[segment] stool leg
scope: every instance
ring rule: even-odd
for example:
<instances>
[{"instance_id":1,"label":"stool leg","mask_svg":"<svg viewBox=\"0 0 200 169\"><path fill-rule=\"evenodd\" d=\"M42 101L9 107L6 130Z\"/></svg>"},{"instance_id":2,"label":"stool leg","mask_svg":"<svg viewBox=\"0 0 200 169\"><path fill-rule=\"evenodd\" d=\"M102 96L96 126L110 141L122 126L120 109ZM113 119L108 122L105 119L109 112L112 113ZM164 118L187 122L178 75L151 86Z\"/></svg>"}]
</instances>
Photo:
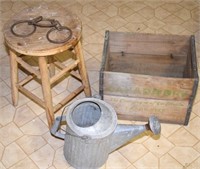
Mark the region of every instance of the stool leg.
<instances>
[{"instance_id":1,"label":"stool leg","mask_svg":"<svg viewBox=\"0 0 200 169\"><path fill-rule=\"evenodd\" d=\"M49 67L50 77L53 77L55 74L55 69L54 60L54 56L49 56L49 63L50 61L49 65L50 63Z\"/></svg>"},{"instance_id":2,"label":"stool leg","mask_svg":"<svg viewBox=\"0 0 200 169\"><path fill-rule=\"evenodd\" d=\"M49 75L47 62L46 57L39 57L39 65L41 76L42 85L44 101L45 103L46 116L48 121L48 122L49 127L50 129L53 124L54 120L54 115L53 106L51 90L50 83L50 79Z\"/></svg>"},{"instance_id":3,"label":"stool leg","mask_svg":"<svg viewBox=\"0 0 200 169\"><path fill-rule=\"evenodd\" d=\"M11 50L9 50L10 59L10 63L11 79L11 83L12 101L14 106L17 106L18 102L19 92L17 87L18 79L18 66L17 59L16 61L17 56L15 52Z\"/></svg>"},{"instance_id":4,"label":"stool leg","mask_svg":"<svg viewBox=\"0 0 200 169\"><path fill-rule=\"evenodd\" d=\"M80 41L79 41L77 45L75 47L75 52L76 58L77 56L80 61L78 65L80 75L82 79L82 82L84 86L84 91L86 96L89 97L91 96L91 90L88 77L86 68L84 59L83 55L82 48Z\"/></svg>"}]
</instances>

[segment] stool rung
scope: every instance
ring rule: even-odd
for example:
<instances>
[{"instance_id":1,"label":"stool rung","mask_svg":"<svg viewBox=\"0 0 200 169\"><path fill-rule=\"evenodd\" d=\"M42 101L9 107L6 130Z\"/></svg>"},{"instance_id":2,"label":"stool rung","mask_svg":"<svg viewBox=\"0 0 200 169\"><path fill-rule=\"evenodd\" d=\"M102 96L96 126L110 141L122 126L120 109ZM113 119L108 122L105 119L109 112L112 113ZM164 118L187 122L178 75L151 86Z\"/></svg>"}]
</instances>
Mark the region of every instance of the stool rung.
<instances>
[{"instance_id":1,"label":"stool rung","mask_svg":"<svg viewBox=\"0 0 200 169\"><path fill-rule=\"evenodd\" d=\"M41 77L39 71L36 70L31 67L30 65L23 61L24 60L19 57L16 58L16 59L19 64L21 64L22 68L23 67L31 73L35 74L40 80Z\"/></svg>"},{"instance_id":2,"label":"stool rung","mask_svg":"<svg viewBox=\"0 0 200 169\"><path fill-rule=\"evenodd\" d=\"M55 64L54 65L58 67L60 69L64 69L65 67L66 66L58 61L57 61L53 63Z\"/></svg>"},{"instance_id":3,"label":"stool rung","mask_svg":"<svg viewBox=\"0 0 200 169\"><path fill-rule=\"evenodd\" d=\"M59 103L55 106L54 107L54 113L55 113L60 109L67 103L70 101L81 92L84 90L84 86L83 85L81 86L75 90L64 99Z\"/></svg>"},{"instance_id":4,"label":"stool rung","mask_svg":"<svg viewBox=\"0 0 200 169\"><path fill-rule=\"evenodd\" d=\"M55 66L56 66L61 69L64 69L65 67L66 66L61 63L57 61L58 62L54 62ZM75 71L71 71L70 74L75 77L79 80L82 81L82 80L79 74L78 75Z\"/></svg>"},{"instance_id":5,"label":"stool rung","mask_svg":"<svg viewBox=\"0 0 200 169\"><path fill-rule=\"evenodd\" d=\"M18 85L23 86L29 82L34 79L34 75L28 75L27 77L19 82Z\"/></svg>"},{"instance_id":6,"label":"stool rung","mask_svg":"<svg viewBox=\"0 0 200 169\"><path fill-rule=\"evenodd\" d=\"M22 86L21 85L17 85L18 88L20 92L21 92L25 95L32 99L32 100L38 104L43 108L45 108L45 104L43 100L42 100L38 97L26 89Z\"/></svg>"},{"instance_id":7,"label":"stool rung","mask_svg":"<svg viewBox=\"0 0 200 169\"><path fill-rule=\"evenodd\" d=\"M82 80L79 74L78 75L75 71L71 71L70 74L79 80L82 81Z\"/></svg>"},{"instance_id":8,"label":"stool rung","mask_svg":"<svg viewBox=\"0 0 200 169\"><path fill-rule=\"evenodd\" d=\"M68 72L73 69L78 65L79 61L80 60L76 60L74 63L68 66L63 69L58 73L50 79L50 84L52 84L58 80L58 79L62 77L64 73Z\"/></svg>"}]
</instances>

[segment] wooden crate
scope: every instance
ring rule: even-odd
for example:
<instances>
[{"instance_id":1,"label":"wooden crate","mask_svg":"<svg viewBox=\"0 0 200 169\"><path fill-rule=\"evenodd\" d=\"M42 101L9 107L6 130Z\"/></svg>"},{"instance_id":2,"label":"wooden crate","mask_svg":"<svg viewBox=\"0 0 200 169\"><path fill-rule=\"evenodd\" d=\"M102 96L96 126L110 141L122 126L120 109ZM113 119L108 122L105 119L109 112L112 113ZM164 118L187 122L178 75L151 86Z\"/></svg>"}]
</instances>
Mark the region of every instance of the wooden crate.
<instances>
[{"instance_id":1,"label":"wooden crate","mask_svg":"<svg viewBox=\"0 0 200 169\"><path fill-rule=\"evenodd\" d=\"M195 96L197 90L198 82L197 64L195 50L195 40L194 36L166 35L143 34L135 33L110 32L106 30L102 64L100 72L100 83L99 92L101 97L115 108L119 119L146 121L150 115L155 115L159 118L161 122L187 125L190 117L192 106Z\"/></svg>"}]
</instances>

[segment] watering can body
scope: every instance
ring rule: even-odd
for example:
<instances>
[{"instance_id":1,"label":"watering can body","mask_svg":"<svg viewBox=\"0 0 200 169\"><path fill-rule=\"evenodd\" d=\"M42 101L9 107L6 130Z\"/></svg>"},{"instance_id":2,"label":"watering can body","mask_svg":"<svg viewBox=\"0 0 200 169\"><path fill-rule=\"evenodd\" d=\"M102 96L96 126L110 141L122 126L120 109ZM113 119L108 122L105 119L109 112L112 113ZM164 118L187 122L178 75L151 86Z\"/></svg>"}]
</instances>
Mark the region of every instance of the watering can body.
<instances>
[{"instance_id":1,"label":"watering can body","mask_svg":"<svg viewBox=\"0 0 200 169\"><path fill-rule=\"evenodd\" d=\"M143 132L147 130L152 130L154 134L160 134L160 124L156 117L151 117L148 124L149 125L117 125L117 118L115 110L108 104L103 101L99 99L93 98L86 98L77 101L72 104L69 108L67 112L66 117L64 116L57 117L53 126L51 130L52 135L65 140L63 151L64 151L64 155L68 163L72 166L77 169L96 169L102 166L106 161L110 153L129 141L136 136ZM58 130L61 122L66 122L66 131L65 135L61 134Z\"/></svg>"},{"instance_id":2,"label":"watering can body","mask_svg":"<svg viewBox=\"0 0 200 169\"><path fill-rule=\"evenodd\" d=\"M86 138L76 137L66 134L64 148L64 155L66 159L70 165L77 169L96 169L102 166L106 161L110 152L110 136L100 139L90 139Z\"/></svg>"}]
</instances>

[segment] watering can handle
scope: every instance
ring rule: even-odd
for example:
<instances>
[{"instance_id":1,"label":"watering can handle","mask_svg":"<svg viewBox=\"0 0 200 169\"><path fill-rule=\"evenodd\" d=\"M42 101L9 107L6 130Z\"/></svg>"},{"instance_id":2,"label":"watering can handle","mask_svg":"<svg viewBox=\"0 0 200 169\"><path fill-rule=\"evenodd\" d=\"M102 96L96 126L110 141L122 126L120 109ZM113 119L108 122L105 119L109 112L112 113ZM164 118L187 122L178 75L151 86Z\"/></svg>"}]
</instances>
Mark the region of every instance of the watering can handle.
<instances>
[{"instance_id":1,"label":"watering can handle","mask_svg":"<svg viewBox=\"0 0 200 169\"><path fill-rule=\"evenodd\" d=\"M65 138L65 134L63 134L57 130L61 127L60 126L61 122L65 122L66 121L66 117L64 116L60 116L56 117L56 118L53 125L50 130L51 134L56 137L64 140Z\"/></svg>"}]
</instances>

